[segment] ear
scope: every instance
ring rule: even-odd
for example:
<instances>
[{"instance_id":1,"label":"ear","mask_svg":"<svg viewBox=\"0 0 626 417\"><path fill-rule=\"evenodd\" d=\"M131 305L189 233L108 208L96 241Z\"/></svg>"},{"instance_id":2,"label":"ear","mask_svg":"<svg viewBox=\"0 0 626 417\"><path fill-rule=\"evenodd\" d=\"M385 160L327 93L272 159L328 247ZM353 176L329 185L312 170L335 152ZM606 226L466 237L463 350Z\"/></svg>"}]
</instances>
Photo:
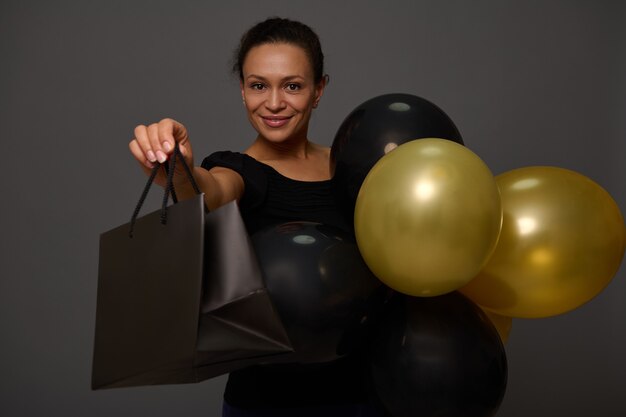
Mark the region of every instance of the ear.
<instances>
[{"instance_id":1,"label":"ear","mask_svg":"<svg viewBox=\"0 0 626 417\"><path fill-rule=\"evenodd\" d=\"M243 81L240 81L240 87L241 95L243 102L245 102L245 98L244 89Z\"/></svg>"},{"instance_id":2,"label":"ear","mask_svg":"<svg viewBox=\"0 0 626 417\"><path fill-rule=\"evenodd\" d=\"M328 83L329 79L329 75L325 74L315 88L314 102L314 106L316 107L323 94L325 88Z\"/></svg>"}]
</instances>

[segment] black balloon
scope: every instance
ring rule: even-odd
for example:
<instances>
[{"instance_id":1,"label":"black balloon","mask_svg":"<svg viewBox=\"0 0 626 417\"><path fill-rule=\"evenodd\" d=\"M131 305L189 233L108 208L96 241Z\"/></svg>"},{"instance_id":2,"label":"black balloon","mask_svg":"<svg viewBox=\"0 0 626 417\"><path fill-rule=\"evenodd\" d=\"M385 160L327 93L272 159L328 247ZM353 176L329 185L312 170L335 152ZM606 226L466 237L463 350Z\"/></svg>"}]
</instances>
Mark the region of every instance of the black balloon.
<instances>
[{"instance_id":1,"label":"black balloon","mask_svg":"<svg viewBox=\"0 0 626 417\"><path fill-rule=\"evenodd\" d=\"M427 100L410 94L386 94L371 99L361 104L348 115L341 125L336 134L331 148L330 167L333 174L332 185L336 200L347 220L352 224L355 205L359 190L367 174L379 159L397 146L416 139L425 138L437 138L446 139L463 144L460 133L450 118L439 107Z\"/></svg>"},{"instance_id":2,"label":"black balloon","mask_svg":"<svg viewBox=\"0 0 626 417\"><path fill-rule=\"evenodd\" d=\"M505 393L507 377L507 365L505 351L497 332L489 320L479 308L461 294L455 292L438 297L422 298L397 295L384 315L377 324L371 347L371 369L376 390L382 402L393 417L486 417L495 415Z\"/></svg>"},{"instance_id":3,"label":"black balloon","mask_svg":"<svg viewBox=\"0 0 626 417\"><path fill-rule=\"evenodd\" d=\"M364 336L369 314L382 303L381 299L388 290L369 270L363 260L353 239L338 229L312 222L290 222L261 230L251 237L270 296L284 324L295 351L286 361L304 363L327 362L348 354L360 345Z\"/></svg>"}]
</instances>

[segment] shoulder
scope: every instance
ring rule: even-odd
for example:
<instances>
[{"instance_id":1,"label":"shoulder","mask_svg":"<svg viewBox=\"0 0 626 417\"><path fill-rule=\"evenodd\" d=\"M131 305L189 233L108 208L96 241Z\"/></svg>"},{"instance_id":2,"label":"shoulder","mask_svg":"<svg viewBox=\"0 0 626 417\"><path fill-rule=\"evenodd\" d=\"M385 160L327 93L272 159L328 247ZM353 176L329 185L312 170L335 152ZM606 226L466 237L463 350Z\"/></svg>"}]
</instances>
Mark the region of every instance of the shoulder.
<instances>
[{"instance_id":1,"label":"shoulder","mask_svg":"<svg viewBox=\"0 0 626 417\"><path fill-rule=\"evenodd\" d=\"M219 151L211 154L203 159L201 166L204 169L213 171L226 168L236 172L242 176L258 174L260 169L258 161L244 153L228 151Z\"/></svg>"},{"instance_id":2,"label":"shoulder","mask_svg":"<svg viewBox=\"0 0 626 417\"><path fill-rule=\"evenodd\" d=\"M331 152L331 148L327 146L322 145L315 143L311 143L311 149L318 155L319 155L320 159L327 161L329 160Z\"/></svg>"},{"instance_id":3,"label":"shoulder","mask_svg":"<svg viewBox=\"0 0 626 417\"><path fill-rule=\"evenodd\" d=\"M244 164L244 154L238 152L226 151L217 151L204 158L201 164L202 167L209 170L215 167L226 167L224 168L238 167Z\"/></svg>"},{"instance_id":4,"label":"shoulder","mask_svg":"<svg viewBox=\"0 0 626 417\"><path fill-rule=\"evenodd\" d=\"M244 198L249 199L256 200L260 199L264 196L267 185L266 174L259 162L244 153L228 151L217 151L204 158L200 166L209 171L215 176L219 176L226 177L235 175L240 178L244 185Z\"/></svg>"}]
</instances>

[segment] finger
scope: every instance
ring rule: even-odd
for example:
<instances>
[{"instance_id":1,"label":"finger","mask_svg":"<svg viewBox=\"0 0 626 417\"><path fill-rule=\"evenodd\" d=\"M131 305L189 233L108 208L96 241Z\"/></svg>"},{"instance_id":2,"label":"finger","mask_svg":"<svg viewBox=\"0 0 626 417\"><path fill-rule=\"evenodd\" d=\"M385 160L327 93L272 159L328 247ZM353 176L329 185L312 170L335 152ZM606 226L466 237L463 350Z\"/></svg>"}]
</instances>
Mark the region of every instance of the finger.
<instances>
[{"instance_id":1,"label":"finger","mask_svg":"<svg viewBox=\"0 0 626 417\"><path fill-rule=\"evenodd\" d=\"M144 166L151 169L154 167L154 164L145 157L145 155L138 142L137 139L133 139L129 144L129 148L132 154L135 158L138 161Z\"/></svg>"},{"instance_id":2,"label":"finger","mask_svg":"<svg viewBox=\"0 0 626 417\"><path fill-rule=\"evenodd\" d=\"M143 154L145 159L153 163L157 161L156 155L155 154L150 143L146 126L142 125L137 125L134 130L135 135L135 139Z\"/></svg>"},{"instance_id":3,"label":"finger","mask_svg":"<svg viewBox=\"0 0 626 417\"><path fill-rule=\"evenodd\" d=\"M173 119L166 119L161 120L158 124L158 133L161 147L166 152L164 153L169 154L173 151L176 141L176 135L179 131L179 127L178 127Z\"/></svg>"},{"instance_id":4,"label":"finger","mask_svg":"<svg viewBox=\"0 0 626 417\"><path fill-rule=\"evenodd\" d=\"M170 123L172 127L172 132L176 141L180 144L188 144L189 140L188 138L188 134L187 130L185 126L179 122L173 119L164 119L164 123Z\"/></svg>"},{"instance_id":5,"label":"finger","mask_svg":"<svg viewBox=\"0 0 626 417\"><path fill-rule=\"evenodd\" d=\"M152 123L154 124L149 125L147 129L150 144L158 162L163 163L167 160L167 155L163 149L161 145L159 127L157 123Z\"/></svg>"},{"instance_id":6,"label":"finger","mask_svg":"<svg viewBox=\"0 0 626 417\"><path fill-rule=\"evenodd\" d=\"M186 164L190 169L193 169L194 165L193 156L190 148L189 143L186 145L179 145L180 152L182 157Z\"/></svg>"}]
</instances>

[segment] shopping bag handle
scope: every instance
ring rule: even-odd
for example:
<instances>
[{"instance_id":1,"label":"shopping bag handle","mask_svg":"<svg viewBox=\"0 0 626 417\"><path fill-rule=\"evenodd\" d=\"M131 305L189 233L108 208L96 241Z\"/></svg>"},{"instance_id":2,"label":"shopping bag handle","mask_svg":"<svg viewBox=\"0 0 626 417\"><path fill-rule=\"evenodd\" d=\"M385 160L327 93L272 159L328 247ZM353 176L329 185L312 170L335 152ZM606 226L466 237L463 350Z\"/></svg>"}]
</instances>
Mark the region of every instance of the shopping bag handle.
<instances>
[{"instance_id":1,"label":"shopping bag handle","mask_svg":"<svg viewBox=\"0 0 626 417\"><path fill-rule=\"evenodd\" d=\"M176 159L180 160L196 194L202 194L194 178L190 168L187 164L180 150L178 142L175 142L174 153L169 159L168 164L156 163L153 168L138 202L132 215L130 224L129 237L132 238L135 222L144 203L153 182L162 164L167 174L166 185L161 208L160 221L164 226L167 222L167 204L171 195L173 203L178 202L174 187L173 180L176 164Z\"/></svg>"}]
</instances>

